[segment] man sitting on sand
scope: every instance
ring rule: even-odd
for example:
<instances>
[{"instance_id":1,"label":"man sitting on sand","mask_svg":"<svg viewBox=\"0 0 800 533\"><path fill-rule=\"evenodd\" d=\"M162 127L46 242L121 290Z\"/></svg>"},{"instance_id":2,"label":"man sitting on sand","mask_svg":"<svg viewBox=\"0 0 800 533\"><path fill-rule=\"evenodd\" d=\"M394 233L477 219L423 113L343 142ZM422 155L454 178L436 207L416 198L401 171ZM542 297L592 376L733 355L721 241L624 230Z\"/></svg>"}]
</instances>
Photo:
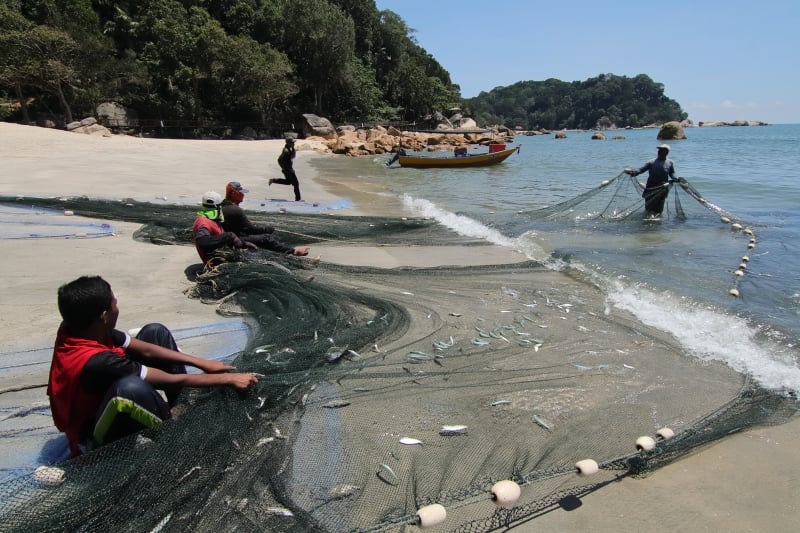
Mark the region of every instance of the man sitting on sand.
<instances>
[{"instance_id":1,"label":"man sitting on sand","mask_svg":"<svg viewBox=\"0 0 800 533\"><path fill-rule=\"evenodd\" d=\"M53 419L57 428L67 435L72 456L78 455L169 419L182 387L232 386L242 391L258 381L253 373L230 373L236 368L223 363L180 353L171 332L162 324L147 324L133 339L126 333L115 329L119 313L116 299L109 283L98 276L83 276L60 287L58 291L58 307L63 320L56 337L47 390ZM201 374L186 374L185 364L206 372ZM167 398L166 402L156 389L163 390Z\"/></svg>"},{"instance_id":2,"label":"man sitting on sand","mask_svg":"<svg viewBox=\"0 0 800 533\"><path fill-rule=\"evenodd\" d=\"M256 225L251 222L239 205L244 199L244 194L250 192L238 182L232 181L227 184L225 198L221 204L223 217L221 223L222 228L226 231L233 233L243 241L252 243L261 248L284 254L298 256L306 256L309 252L309 247L295 248L284 243L273 235L274 227Z\"/></svg>"},{"instance_id":3,"label":"man sitting on sand","mask_svg":"<svg viewBox=\"0 0 800 533\"><path fill-rule=\"evenodd\" d=\"M222 210L222 198L218 193L211 191L204 194L201 201L202 208L198 212L192 229L192 233L196 248L201 259L206 266L213 266L215 258L214 256L217 251L228 247L257 249L257 245L251 242L244 241L231 231L225 231L221 225L224 216Z\"/></svg>"}]
</instances>

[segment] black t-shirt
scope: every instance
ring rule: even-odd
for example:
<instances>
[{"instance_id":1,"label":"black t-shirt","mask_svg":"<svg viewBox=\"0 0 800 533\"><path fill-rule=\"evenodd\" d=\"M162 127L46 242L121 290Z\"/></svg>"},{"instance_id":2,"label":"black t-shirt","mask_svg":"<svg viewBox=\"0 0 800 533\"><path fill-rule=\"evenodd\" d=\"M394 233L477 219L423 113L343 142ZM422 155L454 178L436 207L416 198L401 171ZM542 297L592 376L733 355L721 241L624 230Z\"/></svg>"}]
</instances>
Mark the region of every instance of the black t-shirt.
<instances>
[{"instance_id":1,"label":"black t-shirt","mask_svg":"<svg viewBox=\"0 0 800 533\"><path fill-rule=\"evenodd\" d=\"M112 352L99 352L91 357L86 363L81 373L80 384L86 391L94 393L104 393L117 379L130 375L139 375L143 380L146 375L146 367L126 357L121 357L117 354ZM126 348L130 342L130 337L124 332L117 330L113 330L111 336L114 346Z\"/></svg>"}]
</instances>

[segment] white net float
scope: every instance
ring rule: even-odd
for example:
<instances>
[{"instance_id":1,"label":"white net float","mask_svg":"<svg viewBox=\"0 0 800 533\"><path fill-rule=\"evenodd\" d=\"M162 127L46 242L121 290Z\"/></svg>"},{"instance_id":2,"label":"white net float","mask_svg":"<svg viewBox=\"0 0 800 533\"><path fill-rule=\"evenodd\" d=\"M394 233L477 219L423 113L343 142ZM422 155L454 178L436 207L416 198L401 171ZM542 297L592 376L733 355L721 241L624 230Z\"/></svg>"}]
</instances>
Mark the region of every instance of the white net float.
<instances>
[{"instance_id":1,"label":"white net float","mask_svg":"<svg viewBox=\"0 0 800 533\"><path fill-rule=\"evenodd\" d=\"M419 527L424 528L432 527L440 524L444 522L447 516L446 508L440 504L431 504L418 509L416 514Z\"/></svg>"},{"instance_id":2,"label":"white net float","mask_svg":"<svg viewBox=\"0 0 800 533\"><path fill-rule=\"evenodd\" d=\"M722 223L726 223L726 224L731 222L731 220L727 217L724 216L720 218L720 220Z\"/></svg>"},{"instance_id":3,"label":"white net float","mask_svg":"<svg viewBox=\"0 0 800 533\"><path fill-rule=\"evenodd\" d=\"M57 467L43 466L39 466L34 471L33 475L35 480L45 486L57 486L61 484L65 481L65 473L63 469Z\"/></svg>"},{"instance_id":4,"label":"white net float","mask_svg":"<svg viewBox=\"0 0 800 533\"><path fill-rule=\"evenodd\" d=\"M597 462L591 459L585 459L577 462L575 466L579 476L586 477L596 474L599 470L599 466Z\"/></svg>"},{"instance_id":5,"label":"white net float","mask_svg":"<svg viewBox=\"0 0 800 533\"><path fill-rule=\"evenodd\" d=\"M671 438L675 435L674 431L669 428L665 427L660 429L656 432L657 437L663 440L667 440Z\"/></svg>"},{"instance_id":6,"label":"white net float","mask_svg":"<svg viewBox=\"0 0 800 533\"><path fill-rule=\"evenodd\" d=\"M521 495L521 487L516 483L510 480L504 480L494 484L491 489L492 497L495 504L500 507L513 507Z\"/></svg>"},{"instance_id":7,"label":"white net float","mask_svg":"<svg viewBox=\"0 0 800 533\"><path fill-rule=\"evenodd\" d=\"M636 449L643 451L649 451L653 450L656 446L656 442L652 437L648 436L641 436L636 441Z\"/></svg>"},{"instance_id":8,"label":"white net float","mask_svg":"<svg viewBox=\"0 0 800 533\"><path fill-rule=\"evenodd\" d=\"M742 224L734 223L730 227L734 230L742 230L743 228Z\"/></svg>"},{"instance_id":9,"label":"white net float","mask_svg":"<svg viewBox=\"0 0 800 533\"><path fill-rule=\"evenodd\" d=\"M63 214L65 215L63 216L73 216L74 214L74 212L70 210L65 210Z\"/></svg>"},{"instance_id":10,"label":"white net float","mask_svg":"<svg viewBox=\"0 0 800 533\"><path fill-rule=\"evenodd\" d=\"M738 289L734 288L733 288L729 290L729 293L731 296L738 297L740 293L739 293Z\"/></svg>"}]
</instances>

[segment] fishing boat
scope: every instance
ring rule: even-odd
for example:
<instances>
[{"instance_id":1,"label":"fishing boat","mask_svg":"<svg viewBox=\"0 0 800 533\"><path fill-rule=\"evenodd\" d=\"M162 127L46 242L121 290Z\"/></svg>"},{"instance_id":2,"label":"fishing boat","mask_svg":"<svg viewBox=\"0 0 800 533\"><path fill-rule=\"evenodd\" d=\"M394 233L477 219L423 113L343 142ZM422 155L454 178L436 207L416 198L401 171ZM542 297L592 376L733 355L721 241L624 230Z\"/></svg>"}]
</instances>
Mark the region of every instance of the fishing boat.
<instances>
[{"instance_id":1,"label":"fishing boat","mask_svg":"<svg viewBox=\"0 0 800 533\"><path fill-rule=\"evenodd\" d=\"M397 159L401 167L416 168L453 168L486 166L498 164L505 160L514 153L519 151L519 146L513 148L494 151L491 150L487 153L475 154L459 154L455 153L446 157L422 156L400 155Z\"/></svg>"}]
</instances>

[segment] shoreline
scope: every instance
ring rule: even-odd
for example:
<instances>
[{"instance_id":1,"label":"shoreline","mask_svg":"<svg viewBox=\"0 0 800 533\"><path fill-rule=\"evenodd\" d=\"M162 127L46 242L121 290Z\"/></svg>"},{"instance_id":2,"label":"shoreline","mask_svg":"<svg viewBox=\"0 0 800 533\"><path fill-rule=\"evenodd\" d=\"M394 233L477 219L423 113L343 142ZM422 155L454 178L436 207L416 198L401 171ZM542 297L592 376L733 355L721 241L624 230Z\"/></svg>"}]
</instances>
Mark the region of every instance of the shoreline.
<instances>
[{"instance_id":1,"label":"shoreline","mask_svg":"<svg viewBox=\"0 0 800 533\"><path fill-rule=\"evenodd\" d=\"M793 492L798 489L796 440L800 435L800 421L794 420L784 425L752 429L711 444L641 479L627 478L585 497L577 510L550 512L519 524L516 531L553 530L638 531L656 524L669 531L730 531L792 531L797 510ZM0 122L0 150L5 166L0 195L77 196L89 191L102 198L132 198L152 202L159 194L191 205L206 190L223 190L227 181L238 180L251 190L248 200L259 195L289 197L290 188L266 188L269 172L279 173L275 160L283 141L171 141L130 138L133 142L56 131L44 135ZM87 272L103 275L113 286L121 304L120 330L158 319L174 329L237 319L222 319L213 307L188 298L182 291L192 285L184 270L199 261L192 246L157 246L134 241L130 236L140 225L114 221L115 236L90 239L1 240L9 279L2 303L3 355L50 345L59 321L54 296L57 286ZM311 245L312 254L322 253L322 261L387 268L444 264L480 265L513 262L516 253L500 247L437 247L425 248L325 245ZM306 202L333 203L352 193L352 208L340 210L344 214L387 214L384 204L371 201L376 195L336 184L331 177L315 177L309 154L299 151L297 169ZM0 395L0 407L46 402L46 396L31 390ZM0 372L0 390L15 384L33 383L42 376L10 369ZM756 479L770 479L770 489L748 489ZM388 208L389 216L401 216L402 205ZM2 447L7 457L14 451L11 439ZM52 133L68 136L58 139Z\"/></svg>"}]
</instances>

